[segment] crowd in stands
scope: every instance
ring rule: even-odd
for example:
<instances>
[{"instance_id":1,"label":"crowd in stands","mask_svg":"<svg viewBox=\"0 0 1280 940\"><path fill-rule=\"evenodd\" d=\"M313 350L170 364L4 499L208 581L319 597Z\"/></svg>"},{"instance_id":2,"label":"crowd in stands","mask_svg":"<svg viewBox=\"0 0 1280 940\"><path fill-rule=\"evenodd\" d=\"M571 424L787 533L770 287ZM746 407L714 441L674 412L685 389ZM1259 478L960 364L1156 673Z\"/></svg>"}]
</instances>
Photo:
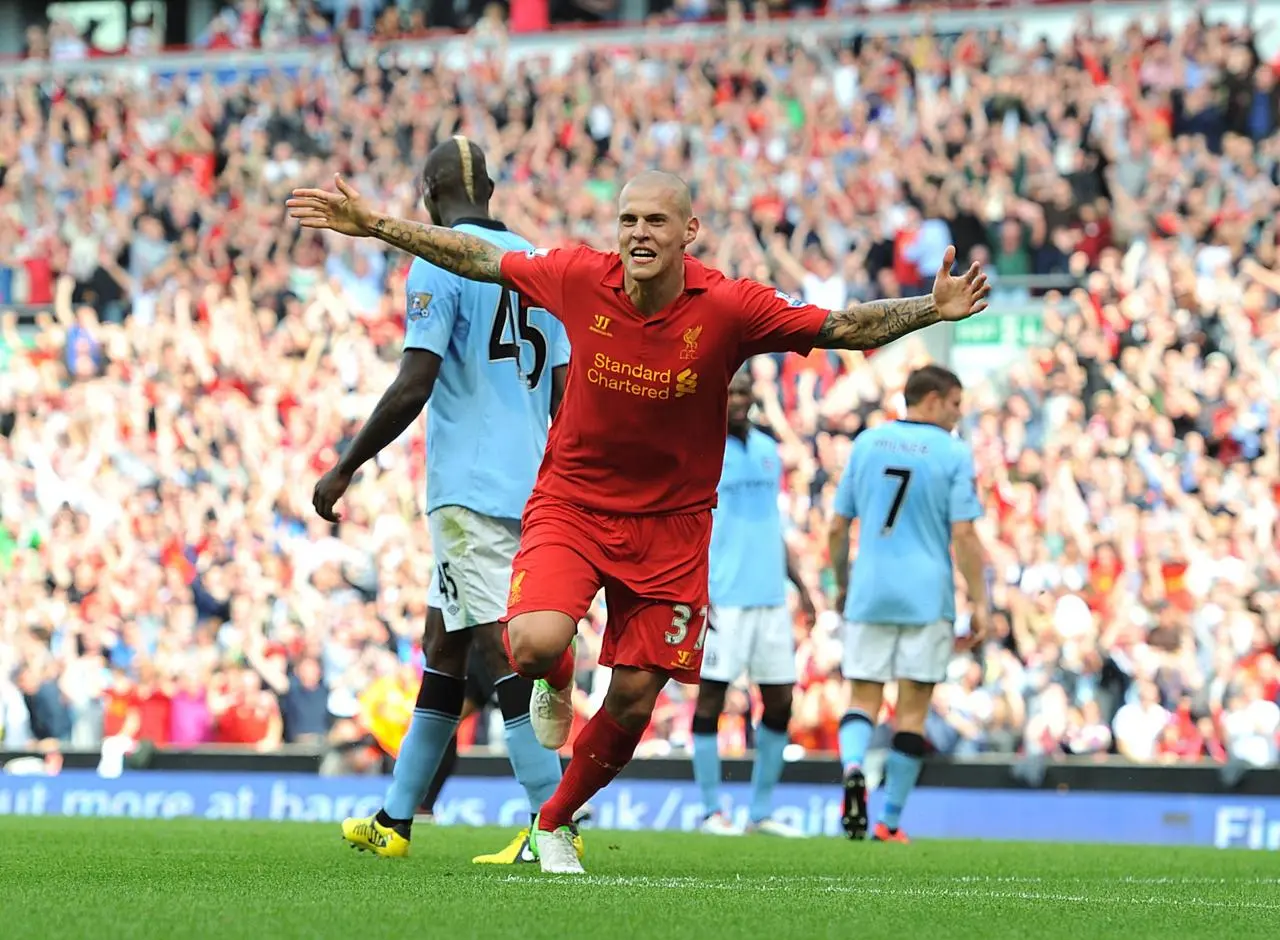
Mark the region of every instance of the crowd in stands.
<instances>
[{"instance_id":1,"label":"crowd in stands","mask_svg":"<svg viewBox=\"0 0 1280 940\"><path fill-rule=\"evenodd\" d=\"M689 179L704 229L693 251L732 273L763 278L823 305L924 291L948 242L994 271L1000 303L1043 306L1043 336L1014 365L970 386L964 431L978 462L998 633L975 655L958 658L930 719L929 740L940 754L1123 755L1139 762L1211 759L1276 764L1280 729L1280 577L1276 501L1280 493L1280 278L1275 217L1280 206L1280 87L1249 32L1195 22L1103 37L1084 26L1059 48L998 33L789 44L776 39L581 54L565 72L480 51L470 68L396 71L344 63L242 83L23 82L0 87L0 601L0 747L99 747L105 737L168 746L351 742L412 708L431 560L424 510L422 426L385 451L349 491L337 528L309 508L310 487L352 436L397 368L407 260L376 245L298 232L284 220L283 202L292 185L324 183L337 168L374 202L399 215L418 213L417 169L433 142L460 131L483 145L498 184L493 213L538 244L610 243L617 186L639 166L670 168ZM777 436L787 470L778 501L821 614L811 632L797 620L800 667L792 739L810 752L834 751L842 699L839 634L824 543L830 497L858 430L902 413L903 377L924 351L910 339L906 357L823 354L752 361L762 423ZM669 686L643 752L679 752L687 745L693 689ZM580 707L596 707L599 609L583 626ZM723 731L738 747L750 746L750 695L736 692ZM497 739L483 720L464 728L464 744Z\"/></svg>"}]
</instances>

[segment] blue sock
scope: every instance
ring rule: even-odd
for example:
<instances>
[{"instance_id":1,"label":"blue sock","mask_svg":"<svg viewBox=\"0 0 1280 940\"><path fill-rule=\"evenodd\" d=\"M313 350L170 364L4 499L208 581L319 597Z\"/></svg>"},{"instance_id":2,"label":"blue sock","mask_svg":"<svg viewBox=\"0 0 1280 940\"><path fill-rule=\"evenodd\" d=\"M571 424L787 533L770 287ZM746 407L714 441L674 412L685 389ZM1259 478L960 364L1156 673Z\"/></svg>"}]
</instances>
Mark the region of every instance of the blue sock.
<instances>
[{"instance_id":1,"label":"blue sock","mask_svg":"<svg viewBox=\"0 0 1280 940\"><path fill-rule=\"evenodd\" d=\"M721 780L721 767L718 734L696 734L692 735L693 745L693 767L694 777L702 795L704 814L709 815L721 810L719 795Z\"/></svg>"},{"instance_id":2,"label":"blue sock","mask_svg":"<svg viewBox=\"0 0 1280 940\"><path fill-rule=\"evenodd\" d=\"M886 799L880 821L892 830L897 830L904 806L919 777L922 765L922 757L905 753L895 747L889 753L885 767L885 781Z\"/></svg>"},{"instance_id":3,"label":"blue sock","mask_svg":"<svg viewBox=\"0 0 1280 940\"><path fill-rule=\"evenodd\" d=\"M516 779L525 790L532 813L537 813L555 791L561 779L562 769L559 754L542 746L535 737L529 718L526 714L523 718L505 723L506 743L508 754Z\"/></svg>"},{"instance_id":4,"label":"blue sock","mask_svg":"<svg viewBox=\"0 0 1280 940\"><path fill-rule=\"evenodd\" d=\"M505 736L508 755L516 779L526 791L531 813L536 814L555 791L561 779L562 769L559 754L542 746L533 733L529 716L529 701L532 688L532 680L511 674L495 682L495 690L504 719Z\"/></svg>"},{"instance_id":5,"label":"blue sock","mask_svg":"<svg viewBox=\"0 0 1280 940\"><path fill-rule=\"evenodd\" d=\"M789 732L774 730L761 725L756 730L756 754L752 773L750 815L751 821L757 823L769 818L773 809L773 791L781 776L784 760L784 751L789 741Z\"/></svg>"},{"instance_id":6,"label":"blue sock","mask_svg":"<svg viewBox=\"0 0 1280 940\"><path fill-rule=\"evenodd\" d=\"M861 767L864 762L868 748L874 732L874 724L871 718L861 709L849 709L840 722L838 735L840 759L843 768Z\"/></svg>"},{"instance_id":7,"label":"blue sock","mask_svg":"<svg viewBox=\"0 0 1280 940\"><path fill-rule=\"evenodd\" d=\"M393 771L393 780L387 791L383 812L393 820L411 820L429 788L444 753L458 726L465 692L464 682L459 678L428 670L424 674L411 722L402 743Z\"/></svg>"}]
</instances>

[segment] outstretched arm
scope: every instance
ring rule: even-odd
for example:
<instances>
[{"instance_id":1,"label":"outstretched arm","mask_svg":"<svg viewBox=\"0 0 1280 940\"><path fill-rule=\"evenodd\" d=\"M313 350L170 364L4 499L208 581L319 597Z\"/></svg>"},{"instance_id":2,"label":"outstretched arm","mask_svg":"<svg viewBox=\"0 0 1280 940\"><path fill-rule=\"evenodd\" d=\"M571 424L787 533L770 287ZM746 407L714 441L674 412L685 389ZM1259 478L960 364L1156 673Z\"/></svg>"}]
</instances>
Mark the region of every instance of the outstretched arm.
<instances>
[{"instance_id":1,"label":"outstretched arm","mask_svg":"<svg viewBox=\"0 0 1280 940\"><path fill-rule=\"evenodd\" d=\"M986 309L990 287L976 262L963 275L953 276L950 272L956 256L955 247L948 247L935 279L931 294L912 298L879 300L866 303L854 303L839 311L831 311L822 325L813 345L822 348L867 350L882 346L915 331L938 322L963 320Z\"/></svg>"},{"instance_id":2,"label":"outstretched arm","mask_svg":"<svg viewBox=\"0 0 1280 940\"><path fill-rule=\"evenodd\" d=\"M869 350L885 345L901 337L942 320L932 294L913 298L877 300L865 303L854 302L842 310L830 312L821 327L814 343L814 347L834 349Z\"/></svg>"},{"instance_id":3,"label":"outstretched arm","mask_svg":"<svg viewBox=\"0 0 1280 940\"><path fill-rule=\"evenodd\" d=\"M335 174L336 192L318 189L296 189L286 204L290 216L306 228L328 230L354 237L374 237L429 262L442 269L471 280L499 283L501 279L501 260L506 251L480 238L448 228L394 218L368 208L359 193Z\"/></svg>"},{"instance_id":4,"label":"outstretched arm","mask_svg":"<svg viewBox=\"0 0 1280 940\"><path fill-rule=\"evenodd\" d=\"M506 251L493 243L469 234L444 227L395 218L379 213L371 213L369 234L395 247L469 280L501 283L501 260Z\"/></svg>"}]
</instances>

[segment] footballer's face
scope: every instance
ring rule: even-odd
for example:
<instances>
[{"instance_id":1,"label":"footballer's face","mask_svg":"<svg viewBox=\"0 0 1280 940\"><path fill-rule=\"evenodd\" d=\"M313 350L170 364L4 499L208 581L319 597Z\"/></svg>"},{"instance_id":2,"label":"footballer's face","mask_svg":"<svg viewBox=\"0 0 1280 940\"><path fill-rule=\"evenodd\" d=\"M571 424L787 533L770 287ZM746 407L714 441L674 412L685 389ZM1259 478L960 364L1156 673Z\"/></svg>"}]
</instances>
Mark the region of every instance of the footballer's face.
<instances>
[{"instance_id":1,"label":"footballer's face","mask_svg":"<svg viewBox=\"0 0 1280 940\"><path fill-rule=\"evenodd\" d=\"M752 386L750 378L743 374L739 374L734 377L729 386L728 395L728 423L731 429L736 427L741 428L747 424L750 410L753 400Z\"/></svg>"},{"instance_id":2,"label":"footballer's face","mask_svg":"<svg viewBox=\"0 0 1280 940\"><path fill-rule=\"evenodd\" d=\"M618 230L619 251L625 271L633 281L650 281L682 266L685 249L697 236L699 221L690 214L687 202L675 186L658 182L633 182L624 188L619 201Z\"/></svg>"}]
</instances>

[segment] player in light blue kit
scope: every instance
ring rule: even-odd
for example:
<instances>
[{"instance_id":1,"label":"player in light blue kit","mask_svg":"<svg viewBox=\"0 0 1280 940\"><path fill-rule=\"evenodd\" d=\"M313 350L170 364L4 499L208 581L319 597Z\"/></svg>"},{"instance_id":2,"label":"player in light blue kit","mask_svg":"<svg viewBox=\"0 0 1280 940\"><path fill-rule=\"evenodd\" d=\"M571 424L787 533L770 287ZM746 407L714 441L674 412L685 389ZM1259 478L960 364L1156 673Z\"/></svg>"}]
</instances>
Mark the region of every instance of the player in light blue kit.
<instances>
[{"instance_id":1,"label":"player in light blue kit","mask_svg":"<svg viewBox=\"0 0 1280 940\"><path fill-rule=\"evenodd\" d=\"M718 835L737 835L743 832L722 813L719 795L721 772L717 730L728 687L744 673L759 686L764 710L756 732L749 830L794 838L803 834L772 817L772 795L782 771L796 677L796 658L791 619L786 603L785 582L789 577L798 589L802 609L811 622L814 612L812 600L799 578L783 536L778 497L781 468L776 442L749 422L752 393L750 377L742 371L731 380L728 393L728 436L710 544L710 597L712 605L696 708L692 723L694 777L701 790L706 816L701 831Z\"/></svg>"},{"instance_id":2,"label":"player in light blue kit","mask_svg":"<svg viewBox=\"0 0 1280 940\"><path fill-rule=\"evenodd\" d=\"M836 492L830 535L830 556L842 600L845 623L844 675L851 683L851 705L841 722L839 739L844 775L843 828L850 839L864 839L868 829L866 784L862 766L882 703L884 683L898 681L895 733L885 772L886 805L872 836L877 840L908 842L899 825L902 810L918 778L925 749L924 725L935 684L943 680L954 648L955 592L952 552L964 578L973 610L969 631L962 645L977 645L988 631L989 615L984 550L973 523L983 512L976 493L974 463L969 447L951 434L961 414L963 390L957 375L934 364L912 372L905 385L907 419L884 424L859 435ZM850 527L853 519L860 520L857 556L849 576Z\"/></svg>"},{"instance_id":3,"label":"player in light blue kit","mask_svg":"<svg viewBox=\"0 0 1280 940\"><path fill-rule=\"evenodd\" d=\"M528 306L520 296L498 285L467 280L415 258L406 285L406 335L400 372L340 461L316 486L313 503L320 516L335 522L334 506L360 467L403 433L431 399L427 427L428 520L436 561L424 638L426 665L412 720L404 739L382 810L373 817L343 821L343 835L353 846L387 856L408 855L413 818L456 731L465 696L468 655L474 642L495 683L512 766L535 811L552 795L561 777L560 757L537 743L528 719L532 682L511 673L497 623L505 612L513 558L518 550L520 519L544 452L550 423L563 393L569 350L564 327L545 310ZM493 188L480 147L459 136L433 149L423 170L424 203L435 224L455 227L509 250L532 250L532 246L488 215ZM526 828L501 852L475 861L508 864L532 861Z\"/></svg>"}]
</instances>

